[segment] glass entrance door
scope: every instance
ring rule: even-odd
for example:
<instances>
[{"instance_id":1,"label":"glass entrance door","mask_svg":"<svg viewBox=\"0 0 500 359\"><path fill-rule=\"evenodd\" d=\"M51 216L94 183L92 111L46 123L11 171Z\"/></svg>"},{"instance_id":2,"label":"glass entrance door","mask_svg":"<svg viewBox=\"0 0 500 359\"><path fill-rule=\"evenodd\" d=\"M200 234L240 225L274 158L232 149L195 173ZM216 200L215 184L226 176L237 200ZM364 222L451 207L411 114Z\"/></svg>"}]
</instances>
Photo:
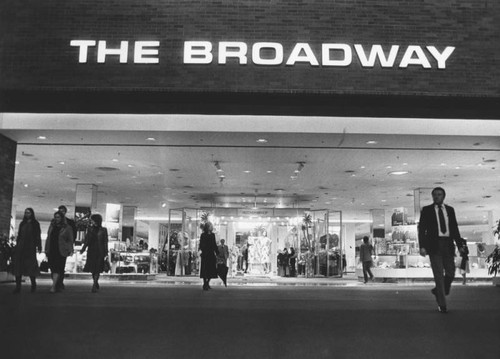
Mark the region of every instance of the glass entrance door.
<instances>
[{"instance_id":1,"label":"glass entrance door","mask_svg":"<svg viewBox=\"0 0 500 359\"><path fill-rule=\"evenodd\" d=\"M314 275L327 277L334 276L342 277L343 271L342 230L342 211L318 210L312 210L310 213L310 220L309 227L311 230L312 246L314 255L313 259ZM306 213L304 219L308 218Z\"/></svg>"}]
</instances>

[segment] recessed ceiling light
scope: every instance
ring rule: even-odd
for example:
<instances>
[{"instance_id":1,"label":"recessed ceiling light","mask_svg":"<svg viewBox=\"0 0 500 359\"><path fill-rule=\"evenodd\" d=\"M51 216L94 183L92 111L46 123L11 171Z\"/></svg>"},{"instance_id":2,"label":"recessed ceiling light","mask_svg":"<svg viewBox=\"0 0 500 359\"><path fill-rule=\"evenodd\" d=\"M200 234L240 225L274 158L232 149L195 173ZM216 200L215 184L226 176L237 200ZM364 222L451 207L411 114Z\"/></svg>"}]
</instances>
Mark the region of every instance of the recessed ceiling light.
<instances>
[{"instance_id":1,"label":"recessed ceiling light","mask_svg":"<svg viewBox=\"0 0 500 359\"><path fill-rule=\"evenodd\" d=\"M268 174L272 173L274 171L269 170L265 172L269 173Z\"/></svg>"},{"instance_id":2,"label":"recessed ceiling light","mask_svg":"<svg viewBox=\"0 0 500 359\"><path fill-rule=\"evenodd\" d=\"M395 176L405 175L411 173L408 171L394 171L387 173L390 175L397 175Z\"/></svg>"},{"instance_id":3,"label":"recessed ceiling light","mask_svg":"<svg viewBox=\"0 0 500 359\"><path fill-rule=\"evenodd\" d=\"M362 169L363 169L367 168L364 166L359 167Z\"/></svg>"},{"instance_id":4,"label":"recessed ceiling light","mask_svg":"<svg viewBox=\"0 0 500 359\"><path fill-rule=\"evenodd\" d=\"M225 175L223 174L221 174L217 177L221 178L225 178Z\"/></svg>"},{"instance_id":5,"label":"recessed ceiling light","mask_svg":"<svg viewBox=\"0 0 500 359\"><path fill-rule=\"evenodd\" d=\"M246 170L242 172L249 174L247 173L251 173L251 171L250 170Z\"/></svg>"},{"instance_id":6,"label":"recessed ceiling light","mask_svg":"<svg viewBox=\"0 0 500 359\"><path fill-rule=\"evenodd\" d=\"M30 186L28 184L24 184L25 189L26 188Z\"/></svg>"},{"instance_id":7,"label":"recessed ceiling light","mask_svg":"<svg viewBox=\"0 0 500 359\"><path fill-rule=\"evenodd\" d=\"M382 200L381 201L381 202L385 202L388 201L384 199Z\"/></svg>"},{"instance_id":8,"label":"recessed ceiling light","mask_svg":"<svg viewBox=\"0 0 500 359\"><path fill-rule=\"evenodd\" d=\"M164 202L161 204L162 208L165 208L167 204Z\"/></svg>"},{"instance_id":9,"label":"recessed ceiling light","mask_svg":"<svg viewBox=\"0 0 500 359\"><path fill-rule=\"evenodd\" d=\"M370 140L366 142L366 144L370 144L370 145L374 144L378 144L378 141Z\"/></svg>"},{"instance_id":10,"label":"recessed ceiling light","mask_svg":"<svg viewBox=\"0 0 500 359\"><path fill-rule=\"evenodd\" d=\"M407 166L409 164L405 162L404 164L403 162L403 166Z\"/></svg>"},{"instance_id":11,"label":"recessed ceiling light","mask_svg":"<svg viewBox=\"0 0 500 359\"><path fill-rule=\"evenodd\" d=\"M21 163L19 161L15 161L15 164L18 165Z\"/></svg>"},{"instance_id":12,"label":"recessed ceiling light","mask_svg":"<svg viewBox=\"0 0 500 359\"><path fill-rule=\"evenodd\" d=\"M149 141L156 141L156 139L152 137L150 137L145 140Z\"/></svg>"},{"instance_id":13,"label":"recessed ceiling light","mask_svg":"<svg viewBox=\"0 0 500 359\"><path fill-rule=\"evenodd\" d=\"M441 163L440 166L446 166L446 163Z\"/></svg>"},{"instance_id":14,"label":"recessed ceiling light","mask_svg":"<svg viewBox=\"0 0 500 359\"><path fill-rule=\"evenodd\" d=\"M393 167L389 165L390 166L386 166L386 169L391 169Z\"/></svg>"},{"instance_id":15,"label":"recessed ceiling light","mask_svg":"<svg viewBox=\"0 0 500 359\"><path fill-rule=\"evenodd\" d=\"M461 167L460 166L456 166L455 169L460 169Z\"/></svg>"},{"instance_id":16,"label":"recessed ceiling light","mask_svg":"<svg viewBox=\"0 0 500 359\"><path fill-rule=\"evenodd\" d=\"M48 138L45 136L38 136L37 139L40 140L45 140Z\"/></svg>"},{"instance_id":17,"label":"recessed ceiling light","mask_svg":"<svg viewBox=\"0 0 500 359\"><path fill-rule=\"evenodd\" d=\"M113 162L118 162L120 160L116 159L112 159Z\"/></svg>"},{"instance_id":18,"label":"recessed ceiling light","mask_svg":"<svg viewBox=\"0 0 500 359\"><path fill-rule=\"evenodd\" d=\"M261 138L256 141L258 143L266 143L269 141L267 139Z\"/></svg>"},{"instance_id":19,"label":"recessed ceiling light","mask_svg":"<svg viewBox=\"0 0 500 359\"><path fill-rule=\"evenodd\" d=\"M64 161L60 161L59 164L63 165L66 163Z\"/></svg>"},{"instance_id":20,"label":"recessed ceiling light","mask_svg":"<svg viewBox=\"0 0 500 359\"><path fill-rule=\"evenodd\" d=\"M130 168L134 167L134 166L130 164L126 165Z\"/></svg>"}]
</instances>

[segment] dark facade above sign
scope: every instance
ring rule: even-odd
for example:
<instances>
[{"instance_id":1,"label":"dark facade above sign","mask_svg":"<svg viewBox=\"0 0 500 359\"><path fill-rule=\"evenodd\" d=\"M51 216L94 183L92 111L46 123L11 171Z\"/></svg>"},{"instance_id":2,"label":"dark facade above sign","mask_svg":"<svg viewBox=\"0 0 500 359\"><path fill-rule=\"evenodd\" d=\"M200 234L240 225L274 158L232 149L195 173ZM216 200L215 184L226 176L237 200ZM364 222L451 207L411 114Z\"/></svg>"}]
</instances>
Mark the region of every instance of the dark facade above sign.
<instances>
[{"instance_id":1,"label":"dark facade above sign","mask_svg":"<svg viewBox=\"0 0 500 359\"><path fill-rule=\"evenodd\" d=\"M293 99L298 94L337 98L375 98L391 96L413 97L500 98L500 69L494 61L500 57L498 18L500 14L500 2L495 0L425 1L398 2L377 0L351 1L324 0L307 2L273 1L219 1L123 0L118 2L77 0L69 1L20 1L3 1L0 5L0 89L3 95L1 102L2 109L12 109L24 97L32 101L40 94L68 93L90 97L95 93L103 93L111 99L129 94L140 93L142 97L169 99L196 94L192 101L198 101L205 93L219 99L220 94L240 94L239 99L249 98L254 100L264 93ZM211 43L210 60L200 63L186 61L186 44L193 41ZM83 62L82 46L71 46L71 40L92 40ZM245 45L222 48L226 53L222 53L220 42ZM119 52L125 40L127 44L126 51ZM298 44L308 44L296 50Z\"/></svg>"}]
</instances>

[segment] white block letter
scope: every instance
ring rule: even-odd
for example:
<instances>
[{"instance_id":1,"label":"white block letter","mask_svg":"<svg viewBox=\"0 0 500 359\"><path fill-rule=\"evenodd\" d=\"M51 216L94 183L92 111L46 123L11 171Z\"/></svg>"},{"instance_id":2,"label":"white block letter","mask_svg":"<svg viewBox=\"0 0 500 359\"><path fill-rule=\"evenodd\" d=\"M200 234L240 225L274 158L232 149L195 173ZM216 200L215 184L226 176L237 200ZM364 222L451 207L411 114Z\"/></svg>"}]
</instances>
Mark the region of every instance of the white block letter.
<instances>
[{"instance_id":1,"label":"white block letter","mask_svg":"<svg viewBox=\"0 0 500 359\"><path fill-rule=\"evenodd\" d=\"M402 59L399 67L404 68L408 67L408 65L420 65L425 68L432 68L424 52L420 46L410 45L407 49ZM417 58L413 58L413 54L416 54Z\"/></svg>"},{"instance_id":2,"label":"white block letter","mask_svg":"<svg viewBox=\"0 0 500 359\"><path fill-rule=\"evenodd\" d=\"M134 63L159 63L158 55L158 51L157 47L159 47L160 43L159 41L136 41L134 48ZM157 56L155 57L143 57L145 56ZM144 49L149 47L154 49Z\"/></svg>"},{"instance_id":3,"label":"white block letter","mask_svg":"<svg viewBox=\"0 0 500 359\"><path fill-rule=\"evenodd\" d=\"M376 59L378 58L381 65L381 67L393 67L399 48L399 45L392 45L388 56L386 59L383 49L381 45L372 45L368 59L362 45L356 43L354 46L362 67L374 67Z\"/></svg>"},{"instance_id":4,"label":"white block letter","mask_svg":"<svg viewBox=\"0 0 500 359\"><path fill-rule=\"evenodd\" d=\"M444 51L441 53L433 46L427 46L427 50L431 53L438 63L438 68L441 69L445 69L446 67L446 61L449 57L454 51L456 47L446 47Z\"/></svg>"},{"instance_id":5,"label":"white block letter","mask_svg":"<svg viewBox=\"0 0 500 359\"><path fill-rule=\"evenodd\" d=\"M90 40L71 40L70 45L73 46L79 47L79 63L86 63L88 58L88 49L90 46L94 46L96 45L96 41Z\"/></svg>"},{"instance_id":6,"label":"white block letter","mask_svg":"<svg viewBox=\"0 0 500 359\"><path fill-rule=\"evenodd\" d=\"M316 58L313 52L308 43L297 43L291 53L286 64L287 65L293 65L297 62L309 62L313 66L319 66L318 60ZM304 51L304 55L300 55L302 51Z\"/></svg>"},{"instance_id":7,"label":"white block letter","mask_svg":"<svg viewBox=\"0 0 500 359\"><path fill-rule=\"evenodd\" d=\"M211 42L203 41L185 41L184 46L184 64L209 64L213 61L212 46Z\"/></svg>"},{"instance_id":8,"label":"white block letter","mask_svg":"<svg viewBox=\"0 0 500 359\"><path fill-rule=\"evenodd\" d=\"M255 43L252 48L252 60L254 64L261 65L278 65L282 64L283 60L283 47L280 43L264 42ZM274 58L270 59L262 59L260 55L262 49L274 49L275 54Z\"/></svg>"},{"instance_id":9,"label":"white block letter","mask_svg":"<svg viewBox=\"0 0 500 359\"><path fill-rule=\"evenodd\" d=\"M118 55L120 58L120 63L127 63L128 53L128 41L121 41L120 47L117 49L107 49L106 46L106 41L99 41L98 44L98 51L97 62L100 63L104 63L107 55Z\"/></svg>"},{"instance_id":10,"label":"white block letter","mask_svg":"<svg viewBox=\"0 0 500 359\"><path fill-rule=\"evenodd\" d=\"M349 66L352 62L352 51L350 46L346 44L330 44L326 43L322 45L322 66ZM343 51L343 59L339 59L333 60L330 57L330 53L332 50L339 51Z\"/></svg>"},{"instance_id":11,"label":"white block letter","mask_svg":"<svg viewBox=\"0 0 500 359\"><path fill-rule=\"evenodd\" d=\"M240 64L247 64L247 47L246 43L240 42L219 42L218 59L218 64L226 64L227 58L229 57L238 58Z\"/></svg>"}]
</instances>

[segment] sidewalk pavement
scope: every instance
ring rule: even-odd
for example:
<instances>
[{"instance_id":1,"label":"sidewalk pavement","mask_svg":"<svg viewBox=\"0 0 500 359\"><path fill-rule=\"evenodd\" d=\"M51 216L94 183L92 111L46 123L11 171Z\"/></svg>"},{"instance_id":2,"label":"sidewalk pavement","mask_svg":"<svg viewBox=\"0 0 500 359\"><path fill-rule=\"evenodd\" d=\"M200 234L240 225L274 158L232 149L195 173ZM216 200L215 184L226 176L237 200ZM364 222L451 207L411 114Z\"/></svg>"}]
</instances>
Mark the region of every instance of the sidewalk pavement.
<instances>
[{"instance_id":1,"label":"sidewalk pavement","mask_svg":"<svg viewBox=\"0 0 500 359\"><path fill-rule=\"evenodd\" d=\"M399 281L392 281L387 278L377 278L364 285L362 278L358 278L355 273L348 273L340 277L332 277L326 278L322 276L306 278L307 277L287 277L256 275L241 275L228 278L228 286L252 286L273 287L280 286L315 287L319 286L324 287L337 287L341 286L346 287L352 287L369 285L372 286L427 286L433 284L433 278L405 279L399 279ZM101 275L101 281L157 284L168 285L186 285L201 286L201 279L197 276L167 276L165 272L157 274L105 274ZM91 275L87 273L66 273L66 279L73 280L91 281ZM469 278L467 284L470 285L492 285L492 279L477 279ZM217 278L211 281L211 285L223 285L221 280ZM50 279L50 273L42 273L40 279ZM455 278L455 285L459 285L463 278Z\"/></svg>"}]
</instances>

